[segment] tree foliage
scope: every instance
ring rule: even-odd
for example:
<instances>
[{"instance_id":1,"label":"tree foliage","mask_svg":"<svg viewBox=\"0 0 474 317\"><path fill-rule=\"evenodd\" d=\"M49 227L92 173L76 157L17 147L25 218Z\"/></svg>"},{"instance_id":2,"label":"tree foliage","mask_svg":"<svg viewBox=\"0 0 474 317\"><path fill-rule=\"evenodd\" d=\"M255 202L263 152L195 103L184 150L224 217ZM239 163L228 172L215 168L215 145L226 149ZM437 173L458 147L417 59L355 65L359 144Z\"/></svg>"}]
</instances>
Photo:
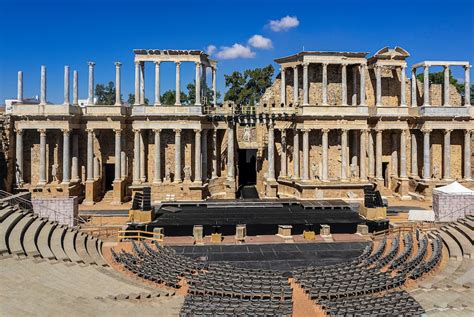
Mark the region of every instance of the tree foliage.
<instances>
[{"instance_id":1,"label":"tree foliage","mask_svg":"<svg viewBox=\"0 0 474 317\"><path fill-rule=\"evenodd\" d=\"M95 94L97 99L96 104L101 105L114 105L115 103L115 98L116 90L114 84L114 82L110 81L107 85L101 84L97 84L95 90Z\"/></svg>"},{"instance_id":2,"label":"tree foliage","mask_svg":"<svg viewBox=\"0 0 474 317\"><path fill-rule=\"evenodd\" d=\"M133 105L135 102L135 94L130 93L128 96L128 100L127 101L129 105ZM145 104L149 105L149 99L145 97L144 102L145 100Z\"/></svg>"},{"instance_id":3,"label":"tree foliage","mask_svg":"<svg viewBox=\"0 0 474 317\"><path fill-rule=\"evenodd\" d=\"M258 101L268 87L270 87L272 83L272 77L274 72L274 68L271 64L263 68L249 69L244 71L243 74L241 72L235 71L230 75L225 75L225 83L226 87L229 87L228 91L225 93L224 100L228 100L233 101L238 104L248 104L252 105L253 103Z\"/></svg>"},{"instance_id":4,"label":"tree foliage","mask_svg":"<svg viewBox=\"0 0 474 317\"><path fill-rule=\"evenodd\" d=\"M195 81L192 81L194 82L188 84L187 87L188 92L187 97L187 102L190 104L194 104L196 96L195 91ZM207 104L212 104L213 102L213 90L206 86L206 96ZM218 99L219 99L221 95L219 91L216 92L217 98ZM202 86L205 83L201 83ZM204 104L204 101L200 103Z\"/></svg>"},{"instance_id":5,"label":"tree foliage","mask_svg":"<svg viewBox=\"0 0 474 317\"><path fill-rule=\"evenodd\" d=\"M432 84L443 84L444 82L444 71L439 71L441 72L430 73L429 76L429 82ZM449 81L451 85L455 86L458 92L462 94L464 93L464 84L459 83L456 78L453 77L451 70L449 70ZM424 79L424 74L422 73L416 76L417 79L423 83Z\"/></svg>"}]
</instances>

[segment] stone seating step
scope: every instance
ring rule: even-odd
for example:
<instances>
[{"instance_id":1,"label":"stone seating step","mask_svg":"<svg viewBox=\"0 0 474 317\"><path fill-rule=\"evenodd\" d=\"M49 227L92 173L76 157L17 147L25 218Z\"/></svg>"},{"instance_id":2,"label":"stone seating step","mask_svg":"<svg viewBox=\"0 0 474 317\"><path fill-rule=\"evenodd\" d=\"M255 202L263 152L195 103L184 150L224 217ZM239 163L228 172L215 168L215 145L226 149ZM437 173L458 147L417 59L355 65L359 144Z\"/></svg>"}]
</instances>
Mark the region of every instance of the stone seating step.
<instances>
[{"instance_id":1,"label":"stone seating step","mask_svg":"<svg viewBox=\"0 0 474 317\"><path fill-rule=\"evenodd\" d=\"M444 244L447 246L449 253L450 258L453 258L459 261L461 261L463 256L461 248L453 238L445 232L441 230L440 229L437 233L442 239Z\"/></svg>"},{"instance_id":2,"label":"stone seating step","mask_svg":"<svg viewBox=\"0 0 474 317\"><path fill-rule=\"evenodd\" d=\"M88 254L86 246L86 241L88 237L88 235L84 233L78 232L76 236L76 240L75 244L76 248L76 251L83 261L84 263L94 265L92 264L96 264L93 258Z\"/></svg>"},{"instance_id":3,"label":"stone seating step","mask_svg":"<svg viewBox=\"0 0 474 317\"><path fill-rule=\"evenodd\" d=\"M57 225L54 229L51 236L50 241L50 247L56 259L60 261L68 261L70 260L66 253L65 252L63 246L63 241L67 228L67 226L63 225Z\"/></svg>"},{"instance_id":4,"label":"stone seating step","mask_svg":"<svg viewBox=\"0 0 474 317\"><path fill-rule=\"evenodd\" d=\"M455 229L456 228L449 226L445 227L441 229L443 230L449 234L458 244L461 248L464 257L470 258L474 255L473 250L473 246L471 242L461 233Z\"/></svg>"},{"instance_id":5,"label":"stone seating step","mask_svg":"<svg viewBox=\"0 0 474 317\"><path fill-rule=\"evenodd\" d=\"M64 237L64 250L68 257L71 262L79 263L83 263L83 261L76 251L74 244L76 237L76 235L79 233L75 230L70 228L66 230L66 233Z\"/></svg>"},{"instance_id":6,"label":"stone seating step","mask_svg":"<svg viewBox=\"0 0 474 317\"><path fill-rule=\"evenodd\" d=\"M474 230L471 229L463 224L459 222L457 222L450 225L456 228L456 229L469 239L469 240L472 244L474 241Z\"/></svg>"},{"instance_id":7,"label":"stone seating step","mask_svg":"<svg viewBox=\"0 0 474 317\"><path fill-rule=\"evenodd\" d=\"M7 217L0 223L0 254L6 253L10 252L7 244L8 242L9 236L11 232L15 226L22 218L26 216L26 213L18 212L20 211L16 211L12 213Z\"/></svg>"},{"instance_id":8,"label":"stone seating step","mask_svg":"<svg viewBox=\"0 0 474 317\"><path fill-rule=\"evenodd\" d=\"M39 217L31 213L21 219L16 225L10 234L8 242L10 253L17 254L24 254L25 252L22 245L22 239L29 226Z\"/></svg>"},{"instance_id":9,"label":"stone seating step","mask_svg":"<svg viewBox=\"0 0 474 317\"><path fill-rule=\"evenodd\" d=\"M464 219L459 219L458 222L459 223L464 225L469 228L469 229L474 230L474 221L471 221L473 220L462 218Z\"/></svg>"},{"instance_id":10,"label":"stone seating step","mask_svg":"<svg viewBox=\"0 0 474 317\"><path fill-rule=\"evenodd\" d=\"M27 256L36 256L40 255L40 253L36 245L37 238L42 228L48 221L47 219L41 218L36 218L33 222L27 229L23 237L22 241L24 250Z\"/></svg>"},{"instance_id":11,"label":"stone seating step","mask_svg":"<svg viewBox=\"0 0 474 317\"><path fill-rule=\"evenodd\" d=\"M0 222L3 222L9 215L15 211L15 209L11 206L4 206L4 207L0 209Z\"/></svg>"},{"instance_id":12,"label":"stone seating step","mask_svg":"<svg viewBox=\"0 0 474 317\"><path fill-rule=\"evenodd\" d=\"M102 266L106 266L107 264L103 258L99 250L99 243L97 238L90 236L89 236L86 242L87 251L96 264Z\"/></svg>"},{"instance_id":13,"label":"stone seating step","mask_svg":"<svg viewBox=\"0 0 474 317\"><path fill-rule=\"evenodd\" d=\"M48 221L41 229L38 236L37 241L37 246L38 250L43 258L48 259L55 259L55 257L53 253L50 248L50 237L54 229L57 225L57 223L52 221Z\"/></svg>"}]
</instances>

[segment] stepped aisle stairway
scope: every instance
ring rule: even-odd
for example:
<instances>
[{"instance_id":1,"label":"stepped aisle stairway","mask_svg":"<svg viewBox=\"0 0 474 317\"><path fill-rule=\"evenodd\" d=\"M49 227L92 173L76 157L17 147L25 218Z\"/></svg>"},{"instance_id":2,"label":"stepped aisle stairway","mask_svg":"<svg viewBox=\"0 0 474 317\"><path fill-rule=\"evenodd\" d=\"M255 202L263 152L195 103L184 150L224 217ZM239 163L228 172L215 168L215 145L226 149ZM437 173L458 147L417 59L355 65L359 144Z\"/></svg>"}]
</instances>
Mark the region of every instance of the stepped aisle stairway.
<instances>
[{"instance_id":1,"label":"stepped aisle stairway","mask_svg":"<svg viewBox=\"0 0 474 317\"><path fill-rule=\"evenodd\" d=\"M130 279L108 266L102 255L102 241L90 235L80 232L76 229L39 217L31 212L23 211L4 202L0 207L0 278L2 287L0 287L0 316L44 316L72 314L76 316L91 315L117 316L127 314L149 316L156 315L158 311L160 316L177 316L185 298L167 291L149 287Z\"/></svg>"},{"instance_id":2,"label":"stepped aisle stairway","mask_svg":"<svg viewBox=\"0 0 474 317\"><path fill-rule=\"evenodd\" d=\"M473 242L474 236L473 234L474 216L467 216L467 217L446 225L431 234L436 235L442 238L445 250L445 254L449 254L449 258L443 269L437 274L425 279L413 290L410 293L422 306L429 316L470 316L474 315L474 265Z\"/></svg>"}]
</instances>

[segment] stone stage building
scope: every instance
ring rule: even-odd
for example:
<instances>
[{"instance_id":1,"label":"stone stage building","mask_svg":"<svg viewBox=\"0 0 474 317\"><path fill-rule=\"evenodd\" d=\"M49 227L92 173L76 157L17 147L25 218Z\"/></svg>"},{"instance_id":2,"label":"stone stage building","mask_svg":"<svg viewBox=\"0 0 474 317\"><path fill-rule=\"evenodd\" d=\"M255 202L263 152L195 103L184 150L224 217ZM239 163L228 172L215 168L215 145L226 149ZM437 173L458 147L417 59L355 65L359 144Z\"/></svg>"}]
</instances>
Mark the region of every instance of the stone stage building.
<instances>
[{"instance_id":1,"label":"stone stage building","mask_svg":"<svg viewBox=\"0 0 474 317\"><path fill-rule=\"evenodd\" d=\"M23 73L18 72L18 101L11 116L15 131L16 173L19 190L29 190L36 196L80 196L84 204L92 204L105 198L116 204L129 200L134 191L150 185L154 200L200 200L208 198L235 198L241 185L255 184L261 198L290 197L300 199L361 197L363 185L375 182L384 194L407 199L430 199L432 189L455 179L472 188L472 132L474 128L473 109L470 102L470 67L468 62L440 61L423 61L412 66L410 78L406 78L408 52L398 47L382 49L367 59L367 53L349 52L303 52L274 60L281 66L281 72L255 107L230 103L216 104L216 62L200 51L156 50L135 50L135 104L125 107L121 100L121 63L115 63L117 95L115 106L94 105L94 62L89 63L88 106L78 107L78 72L73 72L72 103L70 99L70 71L67 65L64 70L64 103L49 104L46 97L46 68L41 66L41 96L39 105L23 104ZM162 104L160 98L160 65L165 62L174 63L176 68L176 92L181 90L180 66L184 63L195 63L196 104L182 104L178 93L174 104ZM154 80L147 87L154 86L154 104L145 104L145 63L154 66ZM452 67L463 67L465 76L465 91L460 93L449 82L449 72ZM428 79L430 69L444 67L444 85L431 84ZM207 68L211 68L213 100L207 101ZM422 69L424 81L416 80L416 72Z\"/></svg>"}]
</instances>

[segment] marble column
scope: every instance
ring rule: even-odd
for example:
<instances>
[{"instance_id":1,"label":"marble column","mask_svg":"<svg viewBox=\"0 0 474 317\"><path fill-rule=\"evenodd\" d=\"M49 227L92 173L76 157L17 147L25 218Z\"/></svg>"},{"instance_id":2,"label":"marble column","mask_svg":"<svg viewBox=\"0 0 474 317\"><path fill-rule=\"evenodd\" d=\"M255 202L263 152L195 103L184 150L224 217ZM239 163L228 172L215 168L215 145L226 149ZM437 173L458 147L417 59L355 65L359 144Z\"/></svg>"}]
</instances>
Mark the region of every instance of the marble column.
<instances>
[{"instance_id":1,"label":"marble column","mask_svg":"<svg viewBox=\"0 0 474 317\"><path fill-rule=\"evenodd\" d=\"M94 180L99 180L100 176L100 162L98 157L96 156L95 155L93 162L94 162L93 166L93 176Z\"/></svg>"},{"instance_id":2,"label":"marble column","mask_svg":"<svg viewBox=\"0 0 474 317\"><path fill-rule=\"evenodd\" d=\"M46 67L47 66L43 65L41 67L41 80L40 99L40 105L46 105Z\"/></svg>"},{"instance_id":3,"label":"marble column","mask_svg":"<svg viewBox=\"0 0 474 317\"><path fill-rule=\"evenodd\" d=\"M366 70L367 67L366 64L361 64L360 69L360 106L365 106L366 104L366 84L365 80Z\"/></svg>"},{"instance_id":4,"label":"marble column","mask_svg":"<svg viewBox=\"0 0 474 317\"><path fill-rule=\"evenodd\" d=\"M201 79L201 99L204 99L204 97L206 101L205 101L207 104L207 66L204 64L202 64Z\"/></svg>"},{"instance_id":5,"label":"marble column","mask_svg":"<svg viewBox=\"0 0 474 317\"><path fill-rule=\"evenodd\" d=\"M450 106L450 97L449 93L450 79L450 70L448 65L446 65L445 64L444 69L443 92L444 97L443 102L443 106L447 107Z\"/></svg>"},{"instance_id":6,"label":"marble column","mask_svg":"<svg viewBox=\"0 0 474 317\"><path fill-rule=\"evenodd\" d=\"M280 172L279 177L286 178L287 176L287 152L286 133L286 129L282 129L281 132L281 157Z\"/></svg>"},{"instance_id":7,"label":"marble column","mask_svg":"<svg viewBox=\"0 0 474 317\"><path fill-rule=\"evenodd\" d=\"M200 75L201 69L201 64L200 62L196 62L195 65L195 105L197 106L201 105L201 79Z\"/></svg>"},{"instance_id":8,"label":"marble column","mask_svg":"<svg viewBox=\"0 0 474 317\"><path fill-rule=\"evenodd\" d=\"M443 171L443 179L446 180L451 180L451 135L452 129L445 129L444 131L444 135L443 156L443 166L444 164Z\"/></svg>"},{"instance_id":9,"label":"marble column","mask_svg":"<svg viewBox=\"0 0 474 317\"><path fill-rule=\"evenodd\" d=\"M134 129L134 148L133 169L133 184L139 184L140 182L140 138L141 138L139 129Z\"/></svg>"},{"instance_id":10,"label":"marble column","mask_svg":"<svg viewBox=\"0 0 474 317\"><path fill-rule=\"evenodd\" d=\"M69 183L71 174L70 169L70 130L68 129L64 129L63 132L63 151L62 166L63 168L62 183L65 184Z\"/></svg>"},{"instance_id":11,"label":"marble column","mask_svg":"<svg viewBox=\"0 0 474 317\"><path fill-rule=\"evenodd\" d=\"M423 84L424 90L424 99L423 106L428 106L430 105L429 88L429 66L424 66Z\"/></svg>"},{"instance_id":12,"label":"marble column","mask_svg":"<svg viewBox=\"0 0 474 317\"><path fill-rule=\"evenodd\" d=\"M23 184L24 182L23 175L24 171L23 166L23 132L25 132L21 129L16 130L16 162L17 168L16 168L19 175L18 180L19 184Z\"/></svg>"},{"instance_id":13,"label":"marble column","mask_svg":"<svg viewBox=\"0 0 474 317\"><path fill-rule=\"evenodd\" d=\"M352 106L356 106L357 104L357 70L356 66L353 65L352 68L352 95L351 104Z\"/></svg>"},{"instance_id":14,"label":"marble column","mask_svg":"<svg viewBox=\"0 0 474 317\"><path fill-rule=\"evenodd\" d=\"M140 104L143 105L145 104L145 64L146 63L142 62L140 64Z\"/></svg>"},{"instance_id":15,"label":"marble column","mask_svg":"<svg viewBox=\"0 0 474 317\"><path fill-rule=\"evenodd\" d=\"M140 105L140 62L136 61L135 62L135 94L134 105Z\"/></svg>"},{"instance_id":16,"label":"marble column","mask_svg":"<svg viewBox=\"0 0 474 317\"><path fill-rule=\"evenodd\" d=\"M94 152L93 148L94 138L94 133L93 129L87 129L87 134L88 132L87 139L87 170L87 181L90 181L89 182L94 180L94 172L93 168L94 160Z\"/></svg>"},{"instance_id":17,"label":"marble column","mask_svg":"<svg viewBox=\"0 0 474 317\"><path fill-rule=\"evenodd\" d=\"M176 106L180 106L181 105L180 94L180 62L175 62L176 71L175 80L176 80L175 85L176 99L175 104Z\"/></svg>"},{"instance_id":18,"label":"marble column","mask_svg":"<svg viewBox=\"0 0 474 317\"><path fill-rule=\"evenodd\" d=\"M407 179L407 159L406 150L407 144L406 142L407 136L409 132L408 130L402 129L400 135L400 178L403 179Z\"/></svg>"},{"instance_id":19,"label":"marble column","mask_svg":"<svg viewBox=\"0 0 474 317\"><path fill-rule=\"evenodd\" d=\"M376 132L376 179L380 181L384 179L382 172L382 133L383 131L381 129L377 129Z\"/></svg>"},{"instance_id":20,"label":"marble column","mask_svg":"<svg viewBox=\"0 0 474 317\"><path fill-rule=\"evenodd\" d=\"M472 131L468 129L464 131L464 178L467 182L468 181L472 180L472 175L471 165L472 153L471 132Z\"/></svg>"},{"instance_id":21,"label":"marble column","mask_svg":"<svg viewBox=\"0 0 474 317\"><path fill-rule=\"evenodd\" d=\"M18 103L22 103L23 101L23 73L22 71L18 71L17 88L17 101Z\"/></svg>"},{"instance_id":22,"label":"marble column","mask_svg":"<svg viewBox=\"0 0 474 317\"><path fill-rule=\"evenodd\" d=\"M145 149L146 151L145 142L145 132L146 131L142 130L140 136L140 180L142 183L146 181L146 168L147 170L146 161L146 156Z\"/></svg>"},{"instance_id":23,"label":"marble column","mask_svg":"<svg viewBox=\"0 0 474 317\"><path fill-rule=\"evenodd\" d=\"M347 136L348 130L346 129L341 129L341 181L347 181L347 147L348 143Z\"/></svg>"},{"instance_id":24,"label":"marble column","mask_svg":"<svg viewBox=\"0 0 474 317\"><path fill-rule=\"evenodd\" d=\"M295 180L299 179L300 177L299 158L299 133L297 129L295 127L294 131L293 142L293 174L292 178Z\"/></svg>"},{"instance_id":25,"label":"marble column","mask_svg":"<svg viewBox=\"0 0 474 317\"><path fill-rule=\"evenodd\" d=\"M161 62L157 61L155 63L155 100L154 105L157 106L161 105L160 96L160 63Z\"/></svg>"},{"instance_id":26,"label":"marble column","mask_svg":"<svg viewBox=\"0 0 474 317\"><path fill-rule=\"evenodd\" d=\"M381 72L381 67L377 65L373 68L375 68L376 84L376 106L382 106L382 97Z\"/></svg>"},{"instance_id":27,"label":"marble column","mask_svg":"<svg viewBox=\"0 0 474 317\"><path fill-rule=\"evenodd\" d=\"M46 129L41 129L39 130L40 136L40 145L39 166L39 180L38 185L45 185L46 183Z\"/></svg>"},{"instance_id":28,"label":"marble column","mask_svg":"<svg viewBox=\"0 0 474 317\"><path fill-rule=\"evenodd\" d=\"M322 175L321 177L322 181L327 181L329 180L328 175L328 135L330 130L327 128L323 128L322 131Z\"/></svg>"},{"instance_id":29,"label":"marble column","mask_svg":"<svg viewBox=\"0 0 474 317\"><path fill-rule=\"evenodd\" d=\"M229 123L228 129L227 130L228 134L227 143L227 180L230 181L234 181L235 177L235 172L234 155L235 157L234 148L234 141L235 143L234 136L234 127L232 123Z\"/></svg>"},{"instance_id":30,"label":"marble column","mask_svg":"<svg viewBox=\"0 0 474 317\"><path fill-rule=\"evenodd\" d=\"M373 131L369 130L368 133L368 174L369 178L374 178L375 176L375 162L374 143L374 138Z\"/></svg>"},{"instance_id":31,"label":"marble column","mask_svg":"<svg viewBox=\"0 0 474 317\"><path fill-rule=\"evenodd\" d=\"M176 183L180 183L182 182L181 163L181 134L182 130L180 129L175 129L175 169L174 182Z\"/></svg>"},{"instance_id":32,"label":"marble column","mask_svg":"<svg viewBox=\"0 0 474 317\"><path fill-rule=\"evenodd\" d=\"M298 70L298 66L296 65L294 66L293 67L293 74L294 78L293 81L294 85L293 88L293 104L295 105L299 103L299 90L298 83L299 85Z\"/></svg>"},{"instance_id":33,"label":"marble column","mask_svg":"<svg viewBox=\"0 0 474 317\"><path fill-rule=\"evenodd\" d=\"M89 75L88 82L88 96L87 105L93 105L94 103L94 68L95 62L88 62L88 71L89 69L88 77Z\"/></svg>"},{"instance_id":34,"label":"marble column","mask_svg":"<svg viewBox=\"0 0 474 317\"><path fill-rule=\"evenodd\" d=\"M198 184L202 184L202 171L201 150L201 138L202 138L200 129L196 129L194 130L195 134L195 143L194 147L195 153L195 171L194 182Z\"/></svg>"},{"instance_id":35,"label":"marble column","mask_svg":"<svg viewBox=\"0 0 474 317\"><path fill-rule=\"evenodd\" d=\"M391 144L392 148L391 161L391 175L394 177L398 177L398 158L399 140L398 131L394 130L391 134Z\"/></svg>"},{"instance_id":36,"label":"marble column","mask_svg":"<svg viewBox=\"0 0 474 317\"><path fill-rule=\"evenodd\" d=\"M78 145L78 137L80 137L76 134L72 134L72 152L71 173L71 181L74 182L78 182L80 179L79 175L79 171L78 150L79 152Z\"/></svg>"},{"instance_id":37,"label":"marble column","mask_svg":"<svg viewBox=\"0 0 474 317\"><path fill-rule=\"evenodd\" d=\"M162 182L161 175L161 129L155 129L154 132L155 154L154 152L154 174L153 183L155 184L159 184Z\"/></svg>"},{"instance_id":38,"label":"marble column","mask_svg":"<svg viewBox=\"0 0 474 317\"><path fill-rule=\"evenodd\" d=\"M309 89L308 70L309 64L307 63L303 63L303 100L303 105L309 105Z\"/></svg>"},{"instance_id":39,"label":"marble column","mask_svg":"<svg viewBox=\"0 0 474 317\"><path fill-rule=\"evenodd\" d=\"M69 70L69 66L65 65L64 68L64 87L63 104L66 105L70 105L70 87L69 76L70 78Z\"/></svg>"},{"instance_id":40,"label":"marble column","mask_svg":"<svg viewBox=\"0 0 474 317\"><path fill-rule=\"evenodd\" d=\"M280 76L281 74L280 87L280 103L281 105L285 105L286 103L286 71L285 67L281 66L281 71Z\"/></svg>"},{"instance_id":41,"label":"marble column","mask_svg":"<svg viewBox=\"0 0 474 317\"><path fill-rule=\"evenodd\" d=\"M213 129L212 142L212 173L211 178L214 179L218 177L217 174L217 128Z\"/></svg>"},{"instance_id":42,"label":"marble column","mask_svg":"<svg viewBox=\"0 0 474 317\"><path fill-rule=\"evenodd\" d=\"M342 94L341 99L341 104L344 106L348 105L347 104L347 64L342 64L341 67L341 82L342 86L341 93Z\"/></svg>"},{"instance_id":43,"label":"marble column","mask_svg":"<svg viewBox=\"0 0 474 317\"><path fill-rule=\"evenodd\" d=\"M115 62L116 77L115 80L116 89L115 100L115 104L116 106L120 106L122 105L121 94L121 65L123 65L119 62Z\"/></svg>"},{"instance_id":44,"label":"marble column","mask_svg":"<svg viewBox=\"0 0 474 317\"><path fill-rule=\"evenodd\" d=\"M216 67L212 67L212 80L213 98L213 102L214 108L217 104L217 90L216 73Z\"/></svg>"},{"instance_id":45,"label":"marble column","mask_svg":"<svg viewBox=\"0 0 474 317\"><path fill-rule=\"evenodd\" d=\"M431 130L429 129L423 129L422 131L424 135L423 142L423 179L426 180L430 180L431 178L431 161L430 163L431 158L430 149L430 134Z\"/></svg>"},{"instance_id":46,"label":"marble column","mask_svg":"<svg viewBox=\"0 0 474 317\"><path fill-rule=\"evenodd\" d=\"M271 122L268 127L268 167L267 180L270 181L274 181L275 179L275 171L274 150L275 145L274 140L274 129L273 122Z\"/></svg>"},{"instance_id":47,"label":"marble column","mask_svg":"<svg viewBox=\"0 0 474 317\"><path fill-rule=\"evenodd\" d=\"M414 129L411 134L411 176L417 178L418 176L418 146L417 137Z\"/></svg>"},{"instance_id":48,"label":"marble column","mask_svg":"<svg viewBox=\"0 0 474 317\"><path fill-rule=\"evenodd\" d=\"M407 106L406 101L406 68L407 67L403 66L401 68L401 84L400 101L400 105L401 107L405 107Z\"/></svg>"},{"instance_id":49,"label":"marble column","mask_svg":"<svg viewBox=\"0 0 474 317\"><path fill-rule=\"evenodd\" d=\"M116 129L115 132L115 160L114 173L115 173L114 177L114 181L120 181L122 177L121 176L121 133L122 133L121 129Z\"/></svg>"},{"instance_id":50,"label":"marble column","mask_svg":"<svg viewBox=\"0 0 474 317\"><path fill-rule=\"evenodd\" d=\"M464 82L465 94L463 95L467 96L464 98L464 104L465 106L469 106L471 105L470 98L470 70L471 66L469 65L468 65L463 68L465 68L464 77Z\"/></svg>"},{"instance_id":51,"label":"marble column","mask_svg":"<svg viewBox=\"0 0 474 317\"><path fill-rule=\"evenodd\" d=\"M417 85L416 72L416 68L412 68L411 75L411 107L416 107L417 105Z\"/></svg>"},{"instance_id":52,"label":"marble column","mask_svg":"<svg viewBox=\"0 0 474 317\"><path fill-rule=\"evenodd\" d=\"M366 149L368 130L364 129L363 129L361 130L360 131L360 140L359 144L360 148L359 150L360 160L360 179L363 180L367 180L366 161Z\"/></svg>"},{"instance_id":53,"label":"marble column","mask_svg":"<svg viewBox=\"0 0 474 317\"><path fill-rule=\"evenodd\" d=\"M208 179L208 162L207 143L207 137L208 129L207 131L206 129L202 131L201 154L202 166L202 176L204 182Z\"/></svg>"},{"instance_id":54,"label":"marble column","mask_svg":"<svg viewBox=\"0 0 474 317\"><path fill-rule=\"evenodd\" d=\"M128 171L127 166L128 166L127 161L128 163L128 158L125 152L126 151L121 151L121 179L124 180L126 179L128 175Z\"/></svg>"},{"instance_id":55,"label":"marble column","mask_svg":"<svg viewBox=\"0 0 474 317\"><path fill-rule=\"evenodd\" d=\"M304 181L308 181L309 179L309 133L310 129L304 129L303 132L303 158L302 175L301 180Z\"/></svg>"},{"instance_id":56,"label":"marble column","mask_svg":"<svg viewBox=\"0 0 474 317\"><path fill-rule=\"evenodd\" d=\"M79 104L78 99L78 73L75 69L73 72L73 105L77 105Z\"/></svg>"},{"instance_id":57,"label":"marble column","mask_svg":"<svg viewBox=\"0 0 474 317\"><path fill-rule=\"evenodd\" d=\"M327 75L327 71L328 63L323 63L322 66L322 105L327 106L328 104L328 96L327 92L328 88Z\"/></svg>"}]
</instances>

